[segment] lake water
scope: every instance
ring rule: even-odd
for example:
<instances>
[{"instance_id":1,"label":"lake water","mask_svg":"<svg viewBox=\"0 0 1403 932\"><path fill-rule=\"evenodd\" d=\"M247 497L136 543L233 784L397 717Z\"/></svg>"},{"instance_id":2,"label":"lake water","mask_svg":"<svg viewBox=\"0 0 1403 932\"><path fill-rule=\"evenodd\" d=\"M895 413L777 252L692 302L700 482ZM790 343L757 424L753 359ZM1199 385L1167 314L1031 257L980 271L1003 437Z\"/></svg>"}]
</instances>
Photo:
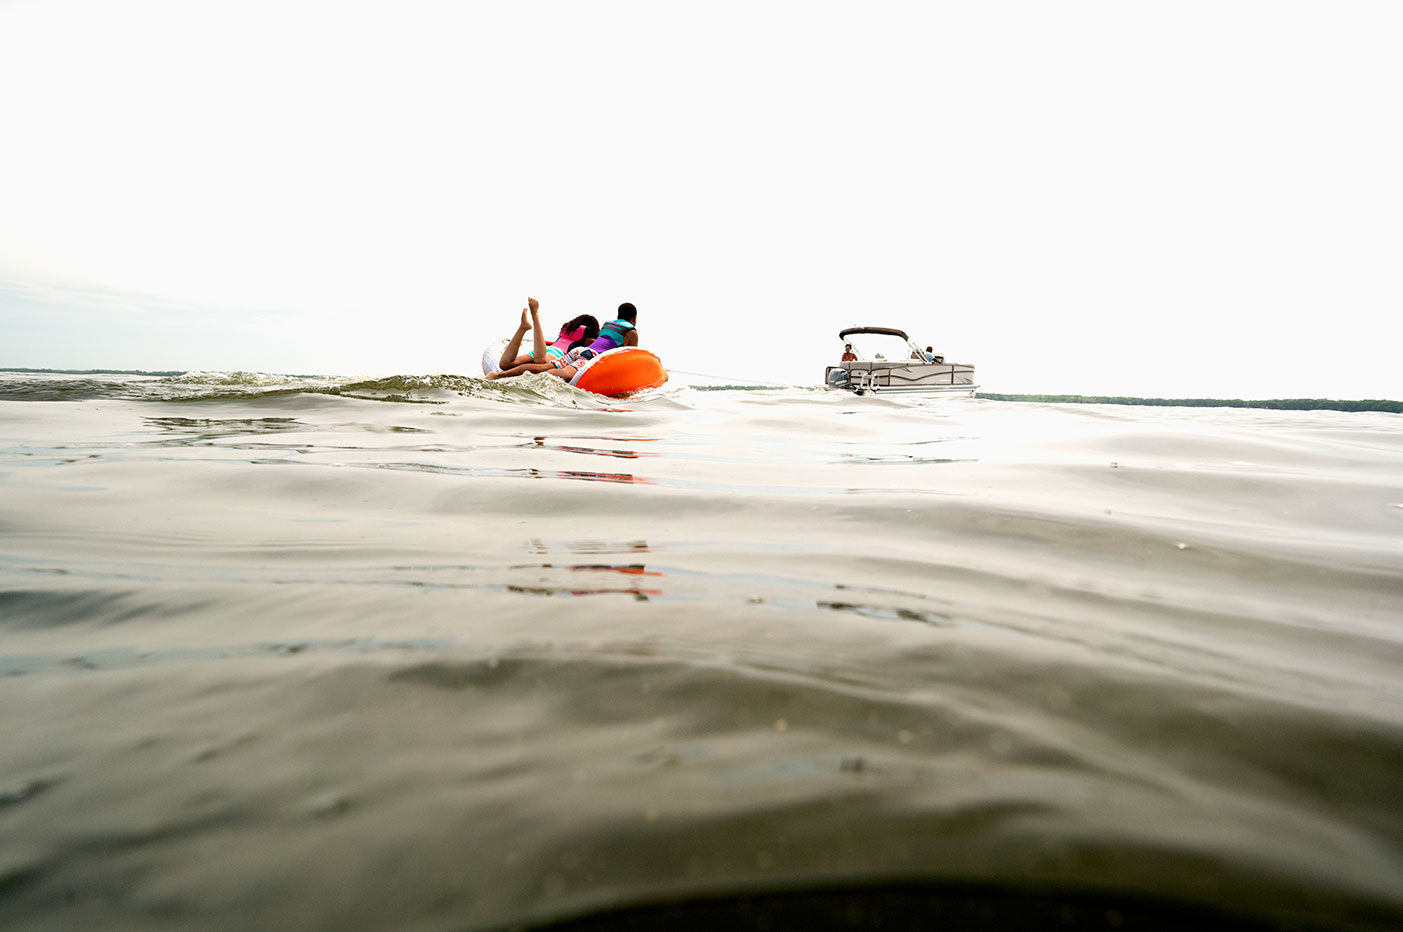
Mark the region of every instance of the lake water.
<instances>
[{"instance_id":1,"label":"lake water","mask_svg":"<svg viewBox=\"0 0 1403 932\"><path fill-rule=\"evenodd\" d=\"M1396 928L1403 924L1403 415L1029 404L965 399L857 397L803 388L707 390L677 386L618 402L582 394L544 376L509 383L445 376L364 380L209 374L163 377L0 373L0 928L231 928L1084 928Z\"/></svg>"}]
</instances>

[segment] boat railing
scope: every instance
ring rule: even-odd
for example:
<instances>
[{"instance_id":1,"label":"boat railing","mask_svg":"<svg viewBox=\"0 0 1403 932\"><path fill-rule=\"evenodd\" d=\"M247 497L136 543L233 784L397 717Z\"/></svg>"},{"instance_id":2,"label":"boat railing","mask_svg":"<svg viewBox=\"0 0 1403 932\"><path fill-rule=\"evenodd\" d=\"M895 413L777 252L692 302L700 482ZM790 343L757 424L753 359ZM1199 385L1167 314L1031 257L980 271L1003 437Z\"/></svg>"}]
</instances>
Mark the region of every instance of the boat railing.
<instances>
[{"instance_id":1,"label":"boat railing","mask_svg":"<svg viewBox=\"0 0 1403 932\"><path fill-rule=\"evenodd\" d=\"M893 371L929 370L921 373L923 381L930 376L936 377L929 384L963 385L972 383L973 366L967 364L951 363L934 364L910 361L859 360L828 367L825 372L825 380L829 382L831 372L840 369L847 372L849 381L856 387L875 383L879 385L883 379L890 383ZM972 377L969 381L957 381L956 375L962 372Z\"/></svg>"}]
</instances>

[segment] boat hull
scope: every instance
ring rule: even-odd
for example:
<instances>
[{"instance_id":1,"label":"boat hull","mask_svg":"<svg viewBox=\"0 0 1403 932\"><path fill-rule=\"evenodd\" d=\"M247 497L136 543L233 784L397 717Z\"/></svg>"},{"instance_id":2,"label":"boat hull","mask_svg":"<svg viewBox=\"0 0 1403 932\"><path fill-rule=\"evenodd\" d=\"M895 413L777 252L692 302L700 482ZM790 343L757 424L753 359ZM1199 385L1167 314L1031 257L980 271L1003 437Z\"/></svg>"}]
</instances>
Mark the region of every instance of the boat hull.
<instances>
[{"instance_id":1,"label":"boat hull","mask_svg":"<svg viewBox=\"0 0 1403 932\"><path fill-rule=\"evenodd\" d=\"M979 386L974 382L974 367L970 365L942 363L928 364L895 364L880 362L857 361L827 368L825 374L825 388L851 391L857 394L871 393L912 393L972 396Z\"/></svg>"}]
</instances>

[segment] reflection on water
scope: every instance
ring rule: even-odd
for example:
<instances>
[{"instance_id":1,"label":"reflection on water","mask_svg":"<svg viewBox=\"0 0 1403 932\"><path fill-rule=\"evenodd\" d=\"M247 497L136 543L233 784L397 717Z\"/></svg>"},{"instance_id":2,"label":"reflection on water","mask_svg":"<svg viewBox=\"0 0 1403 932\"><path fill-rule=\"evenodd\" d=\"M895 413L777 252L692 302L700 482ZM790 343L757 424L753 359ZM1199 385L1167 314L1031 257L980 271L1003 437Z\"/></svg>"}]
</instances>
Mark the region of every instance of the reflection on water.
<instances>
[{"instance_id":1,"label":"reflection on water","mask_svg":"<svg viewBox=\"0 0 1403 932\"><path fill-rule=\"evenodd\" d=\"M573 553L588 554L636 553L646 553L654 551L646 540L617 541L597 540L563 541L550 543L541 538L531 538L525 547L529 552L540 555L547 555L560 549Z\"/></svg>"},{"instance_id":2,"label":"reflection on water","mask_svg":"<svg viewBox=\"0 0 1403 932\"><path fill-rule=\"evenodd\" d=\"M534 468L511 468L480 466L454 466L416 462L381 462L377 463L355 463L337 464L349 467L470 477L509 478L520 478L544 480L558 479L644 485L656 484L654 480L626 473L612 473L578 470L549 470ZM264 465L291 465L314 466L318 464L286 459L265 459L252 461Z\"/></svg>"},{"instance_id":3,"label":"reflection on water","mask_svg":"<svg viewBox=\"0 0 1403 932\"><path fill-rule=\"evenodd\" d=\"M143 417L143 423L160 431L185 433L193 436L176 440L159 441L163 443L193 443L241 435L272 433L307 429L307 425L292 417L234 418L195 418L165 416L161 417Z\"/></svg>"},{"instance_id":4,"label":"reflection on water","mask_svg":"<svg viewBox=\"0 0 1403 932\"><path fill-rule=\"evenodd\" d=\"M144 424L165 433L177 433L189 436L163 438L151 443L168 446L193 445L231 437L300 431L325 430L373 434L430 434L431 430L399 424L378 424L361 422L315 427L296 418L286 417L240 418L194 418L166 416L143 418Z\"/></svg>"},{"instance_id":5,"label":"reflection on water","mask_svg":"<svg viewBox=\"0 0 1403 932\"><path fill-rule=\"evenodd\" d=\"M607 594L627 594L639 599L661 596L664 591L660 588L644 588L640 585L610 585L606 583L588 586L570 585L537 585L513 584L506 586L509 591L549 596L564 595L577 596ZM558 567L573 573L584 573L619 574L630 577L651 577L659 579L666 575L662 572L650 571L642 564L615 565L605 564L580 564ZM551 564L540 564L537 568L545 570L557 569ZM521 570L526 567L514 567Z\"/></svg>"},{"instance_id":6,"label":"reflection on water","mask_svg":"<svg viewBox=\"0 0 1403 932\"><path fill-rule=\"evenodd\" d=\"M655 483L651 480L624 473L608 473L589 471L569 470L550 473L550 478L558 478L608 482L614 483L650 485Z\"/></svg>"},{"instance_id":7,"label":"reflection on water","mask_svg":"<svg viewBox=\"0 0 1403 932\"><path fill-rule=\"evenodd\" d=\"M840 462L857 463L868 465L909 465L944 464L975 461L975 458L945 458L919 457L907 454L861 456L863 455L843 454Z\"/></svg>"},{"instance_id":8,"label":"reflection on water","mask_svg":"<svg viewBox=\"0 0 1403 932\"><path fill-rule=\"evenodd\" d=\"M524 446L561 452L634 459L661 455L652 451L636 451L624 449L605 449L578 445L556 444L546 444L547 437L534 437L532 443ZM645 440L631 440L625 442L648 442ZM614 438L612 439L626 440L626 438Z\"/></svg>"},{"instance_id":9,"label":"reflection on water","mask_svg":"<svg viewBox=\"0 0 1403 932\"><path fill-rule=\"evenodd\" d=\"M543 595L570 595L625 594L640 599L663 596L664 592L655 582L650 582L650 588L644 588L640 580L639 584L625 586L602 584L583 586L577 584L559 585L530 585L515 584L508 587L511 591ZM528 541L527 550L538 555L548 555L559 550L587 555L623 553L648 553L651 549L646 541L638 540L623 542L591 541L568 541L549 543L539 537ZM645 577L655 581L661 580L667 575L661 571L649 570L644 563L576 563L557 567L573 573L617 574L632 578ZM544 563L513 567L513 569L558 569L554 564Z\"/></svg>"}]
</instances>

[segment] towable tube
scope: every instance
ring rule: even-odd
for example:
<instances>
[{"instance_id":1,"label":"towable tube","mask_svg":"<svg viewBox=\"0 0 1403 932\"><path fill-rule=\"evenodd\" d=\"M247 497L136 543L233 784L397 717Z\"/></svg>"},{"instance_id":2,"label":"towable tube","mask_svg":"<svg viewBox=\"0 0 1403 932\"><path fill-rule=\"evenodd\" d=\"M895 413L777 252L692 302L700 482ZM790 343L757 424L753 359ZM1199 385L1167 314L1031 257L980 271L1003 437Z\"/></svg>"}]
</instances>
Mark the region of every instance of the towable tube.
<instances>
[{"instance_id":1,"label":"towable tube","mask_svg":"<svg viewBox=\"0 0 1403 932\"><path fill-rule=\"evenodd\" d=\"M620 396L660 386L668 380L668 373L657 356L651 352L637 347L619 347L603 353L577 367L577 371L570 384L583 390L606 396ZM499 359L508 341L502 340L488 345L483 352L482 365L484 376L500 370Z\"/></svg>"},{"instance_id":2,"label":"towable tube","mask_svg":"<svg viewBox=\"0 0 1403 932\"><path fill-rule=\"evenodd\" d=\"M650 351L636 347L619 347L605 352L577 367L577 372L570 382L574 386L600 395L617 396L662 386L668 379L668 374L658 357Z\"/></svg>"}]
</instances>

